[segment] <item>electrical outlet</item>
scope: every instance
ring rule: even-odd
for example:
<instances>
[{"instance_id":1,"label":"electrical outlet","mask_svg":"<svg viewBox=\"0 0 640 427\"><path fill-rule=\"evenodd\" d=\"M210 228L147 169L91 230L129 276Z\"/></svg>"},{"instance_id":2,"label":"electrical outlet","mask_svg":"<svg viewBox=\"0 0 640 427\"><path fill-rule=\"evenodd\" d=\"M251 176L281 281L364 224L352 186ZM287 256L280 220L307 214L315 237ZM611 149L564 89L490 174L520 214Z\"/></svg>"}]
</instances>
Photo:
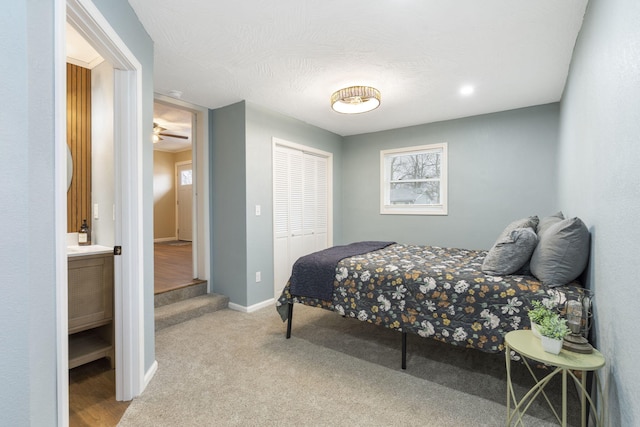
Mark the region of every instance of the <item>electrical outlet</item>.
<instances>
[{"instance_id":1,"label":"electrical outlet","mask_svg":"<svg viewBox=\"0 0 640 427\"><path fill-rule=\"evenodd\" d=\"M261 205L255 205L255 214L256 216L260 216L261 214Z\"/></svg>"},{"instance_id":2,"label":"electrical outlet","mask_svg":"<svg viewBox=\"0 0 640 427\"><path fill-rule=\"evenodd\" d=\"M255 277L255 281L257 282L261 282L261 273L259 270L257 273L256 271Z\"/></svg>"},{"instance_id":3,"label":"electrical outlet","mask_svg":"<svg viewBox=\"0 0 640 427\"><path fill-rule=\"evenodd\" d=\"M94 217L94 219L97 220L99 219L99 207L98 203L94 203L94 209L93 207L94 213L93 211Z\"/></svg>"}]
</instances>

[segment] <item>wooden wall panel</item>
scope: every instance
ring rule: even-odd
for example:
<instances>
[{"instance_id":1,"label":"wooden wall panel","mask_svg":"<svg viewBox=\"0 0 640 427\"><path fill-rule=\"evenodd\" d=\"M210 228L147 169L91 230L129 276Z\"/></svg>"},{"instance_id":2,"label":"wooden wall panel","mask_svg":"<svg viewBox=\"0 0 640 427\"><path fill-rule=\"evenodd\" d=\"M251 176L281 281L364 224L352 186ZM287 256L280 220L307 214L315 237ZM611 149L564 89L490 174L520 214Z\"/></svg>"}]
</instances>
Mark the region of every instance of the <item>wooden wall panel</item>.
<instances>
[{"instance_id":1,"label":"wooden wall panel","mask_svg":"<svg viewBox=\"0 0 640 427\"><path fill-rule=\"evenodd\" d=\"M68 232L77 232L82 224L82 220L86 219L91 228L91 70L67 63L67 143L70 149L73 160L73 177L67 195L67 216Z\"/></svg>"}]
</instances>

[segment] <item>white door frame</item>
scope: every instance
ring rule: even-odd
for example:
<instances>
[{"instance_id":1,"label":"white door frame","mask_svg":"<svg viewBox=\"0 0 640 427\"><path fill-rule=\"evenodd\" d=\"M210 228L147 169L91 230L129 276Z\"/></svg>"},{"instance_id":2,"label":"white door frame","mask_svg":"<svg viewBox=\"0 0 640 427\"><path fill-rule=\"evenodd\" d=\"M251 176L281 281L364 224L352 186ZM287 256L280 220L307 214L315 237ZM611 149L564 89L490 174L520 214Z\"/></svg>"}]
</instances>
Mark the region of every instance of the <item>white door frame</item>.
<instances>
[{"instance_id":1,"label":"white door frame","mask_svg":"<svg viewBox=\"0 0 640 427\"><path fill-rule=\"evenodd\" d=\"M154 96L155 102L193 113L192 118L192 163L194 176L193 197L194 205L192 211L192 241L194 277L207 281L208 292L211 292L210 269L210 238L209 205L210 201L209 188L209 113L207 108L156 93Z\"/></svg>"},{"instance_id":2,"label":"white door frame","mask_svg":"<svg viewBox=\"0 0 640 427\"><path fill-rule=\"evenodd\" d=\"M143 302L144 274L142 189L142 66L94 4L89 0L56 0L54 38L56 49L55 61L56 129L55 161L56 177L56 212L66 213L66 185L61 182L62 174L66 174L66 66L65 45L67 20L114 68L115 207L115 244L123 247L123 254L114 258L114 326L115 332L116 400L130 400L142 392L150 376L145 377L144 366L144 317ZM57 395L58 425L68 425L68 341L66 231L65 219L61 213L57 220L56 238L57 246L56 264L58 272L56 279L57 339Z\"/></svg>"}]
</instances>

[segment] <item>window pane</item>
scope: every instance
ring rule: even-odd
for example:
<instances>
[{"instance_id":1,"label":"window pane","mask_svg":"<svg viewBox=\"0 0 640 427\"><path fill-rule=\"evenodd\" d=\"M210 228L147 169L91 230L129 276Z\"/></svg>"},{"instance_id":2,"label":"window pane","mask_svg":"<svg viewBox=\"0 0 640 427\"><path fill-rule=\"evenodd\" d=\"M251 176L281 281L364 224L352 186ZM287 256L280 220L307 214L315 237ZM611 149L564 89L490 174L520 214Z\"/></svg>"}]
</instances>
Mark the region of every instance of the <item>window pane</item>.
<instances>
[{"instance_id":1,"label":"window pane","mask_svg":"<svg viewBox=\"0 0 640 427\"><path fill-rule=\"evenodd\" d=\"M435 178L440 178L440 153L423 153L417 154L398 156L392 157L390 165L390 173L391 181L424 179Z\"/></svg>"},{"instance_id":2,"label":"window pane","mask_svg":"<svg viewBox=\"0 0 640 427\"><path fill-rule=\"evenodd\" d=\"M430 181L428 182L416 182L394 183L390 183L390 203L393 205L409 204L414 205L429 205L440 204L440 181Z\"/></svg>"},{"instance_id":3,"label":"window pane","mask_svg":"<svg viewBox=\"0 0 640 427\"><path fill-rule=\"evenodd\" d=\"M180 176L180 185L191 185L192 183L192 170L182 170Z\"/></svg>"},{"instance_id":4,"label":"window pane","mask_svg":"<svg viewBox=\"0 0 640 427\"><path fill-rule=\"evenodd\" d=\"M447 143L441 143L385 150L381 150L380 154L381 164L381 172L380 177L381 183L380 214L435 215L448 215L447 190Z\"/></svg>"}]
</instances>

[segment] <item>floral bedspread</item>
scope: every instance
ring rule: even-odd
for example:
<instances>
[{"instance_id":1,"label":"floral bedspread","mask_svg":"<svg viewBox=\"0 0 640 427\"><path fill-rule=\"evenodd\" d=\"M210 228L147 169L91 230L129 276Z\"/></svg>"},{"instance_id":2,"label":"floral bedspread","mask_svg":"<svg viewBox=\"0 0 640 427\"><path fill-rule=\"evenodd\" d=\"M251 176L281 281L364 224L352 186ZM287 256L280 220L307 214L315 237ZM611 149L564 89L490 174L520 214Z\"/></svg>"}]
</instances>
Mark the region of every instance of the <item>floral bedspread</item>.
<instances>
[{"instance_id":1,"label":"floral bedspread","mask_svg":"<svg viewBox=\"0 0 640 427\"><path fill-rule=\"evenodd\" d=\"M535 277L520 275L498 276L485 275L480 269L487 251L395 244L380 250L343 259L337 264L332 301L290 295L288 283L276 304L282 319L287 320L287 303L294 302L323 308L367 322L457 345L479 349L488 352L500 352L504 350L503 337L508 331L530 327L526 309L534 298L541 300L548 297L545 287Z\"/></svg>"}]
</instances>

